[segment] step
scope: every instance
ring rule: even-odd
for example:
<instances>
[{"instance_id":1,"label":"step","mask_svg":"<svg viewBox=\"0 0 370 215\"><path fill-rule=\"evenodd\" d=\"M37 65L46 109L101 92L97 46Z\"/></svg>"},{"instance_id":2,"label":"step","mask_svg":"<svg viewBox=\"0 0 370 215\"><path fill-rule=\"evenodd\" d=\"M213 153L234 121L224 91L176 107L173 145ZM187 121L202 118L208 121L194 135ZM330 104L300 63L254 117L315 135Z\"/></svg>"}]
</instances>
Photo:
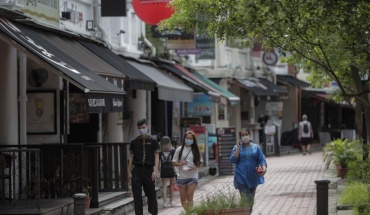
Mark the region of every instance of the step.
<instances>
[{"instance_id":1,"label":"step","mask_svg":"<svg viewBox=\"0 0 370 215\"><path fill-rule=\"evenodd\" d=\"M86 214L87 215L117 215L126 214L130 212L134 211L134 203L133 198L129 192L126 192L126 194L122 196L121 194L120 196L121 198L114 197L114 200L110 200L110 203L106 204L102 205L104 206L98 205L100 206L99 208L95 208L87 209ZM156 192L157 198L161 198L162 194L162 190L160 187L156 187ZM147 198L143 191L142 197L143 195L143 205L147 204Z\"/></svg>"}]
</instances>

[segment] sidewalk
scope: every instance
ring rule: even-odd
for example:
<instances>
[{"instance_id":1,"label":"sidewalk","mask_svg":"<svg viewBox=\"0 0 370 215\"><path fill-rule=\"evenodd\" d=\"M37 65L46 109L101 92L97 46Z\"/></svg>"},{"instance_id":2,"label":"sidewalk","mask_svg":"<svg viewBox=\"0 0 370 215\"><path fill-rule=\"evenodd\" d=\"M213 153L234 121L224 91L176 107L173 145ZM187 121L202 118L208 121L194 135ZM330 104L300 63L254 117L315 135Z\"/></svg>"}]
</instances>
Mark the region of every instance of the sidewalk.
<instances>
[{"instance_id":1,"label":"sidewalk","mask_svg":"<svg viewBox=\"0 0 370 215\"><path fill-rule=\"evenodd\" d=\"M324 170L324 163L322 159L322 152L314 152L310 155L303 156L300 154L295 154L278 157L267 157L268 167L268 171L265 176L265 184L259 186L256 193L256 197L252 215L316 215L316 185L314 181L320 179L327 179L331 181L329 188L329 215L347 215L352 214L351 211L336 211L337 188L338 182L342 180L334 175L335 171L331 168ZM233 176L212 176L208 175L203 177L199 180L199 184L194 196L195 203L208 195L221 190L225 192L237 192L233 186ZM162 199L158 199L159 215L177 215L184 211L179 200L179 192L175 192L175 206L168 208L162 208L163 203ZM146 205L144 211L144 215L149 215ZM128 215L133 215L136 213L132 212Z\"/></svg>"}]
</instances>

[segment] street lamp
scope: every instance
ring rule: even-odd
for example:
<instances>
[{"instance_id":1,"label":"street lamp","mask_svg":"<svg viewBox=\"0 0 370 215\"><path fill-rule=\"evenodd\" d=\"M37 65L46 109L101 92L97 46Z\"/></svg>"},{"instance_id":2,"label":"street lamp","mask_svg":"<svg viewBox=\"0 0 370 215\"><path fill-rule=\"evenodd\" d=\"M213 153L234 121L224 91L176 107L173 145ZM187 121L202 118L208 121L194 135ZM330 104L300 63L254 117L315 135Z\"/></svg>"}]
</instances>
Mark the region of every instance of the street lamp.
<instances>
[{"instance_id":1,"label":"street lamp","mask_svg":"<svg viewBox=\"0 0 370 215\"><path fill-rule=\"evenodd\" d=\"M363 160L366 161L368 157L367 140L367 130L366 123L365 110L364 103L362 103L362 110L361 114L362 118L362 123L363 131L362 135L363 151ZM362 91L364 92L369 78L368 74L366 73L361 77L362 87Z\"/></svg>"}]
</instances>

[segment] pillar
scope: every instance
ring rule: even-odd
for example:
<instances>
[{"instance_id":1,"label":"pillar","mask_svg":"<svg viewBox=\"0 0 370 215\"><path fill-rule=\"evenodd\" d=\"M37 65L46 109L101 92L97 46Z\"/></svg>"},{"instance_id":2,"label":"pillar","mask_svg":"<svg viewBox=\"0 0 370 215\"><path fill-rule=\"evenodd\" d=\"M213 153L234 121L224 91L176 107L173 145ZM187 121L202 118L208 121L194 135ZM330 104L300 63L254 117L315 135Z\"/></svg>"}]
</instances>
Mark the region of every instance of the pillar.
<instances>
[{"instance_id":1,"label":"pillar","mask_svg":"<svg viewBox=\"0 0 370 215\"><path fill-rule=\"evenodd\" d=\"M17 50L6 43L0 39L0 56L2 56L0 59L0 77L0 118L0 145L19 144L18 132L18 92L17 85L18 87L17 78Z\"/></svg>"}]
</instances>

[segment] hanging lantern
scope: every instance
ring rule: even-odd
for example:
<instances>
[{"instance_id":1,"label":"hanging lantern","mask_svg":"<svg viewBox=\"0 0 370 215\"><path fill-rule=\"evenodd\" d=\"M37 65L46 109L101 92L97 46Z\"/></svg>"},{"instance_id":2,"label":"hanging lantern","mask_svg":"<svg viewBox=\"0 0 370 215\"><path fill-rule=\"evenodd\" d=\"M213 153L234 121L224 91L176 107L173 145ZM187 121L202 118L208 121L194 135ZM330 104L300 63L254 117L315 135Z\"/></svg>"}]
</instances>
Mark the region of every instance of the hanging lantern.
<instances>
[{"instance_id":1,"label":"hanging lantern","mask_svg":"<svg viewBox=\"0 0 370 215\"><path fill-rule=\"evenodd\" d=\"M133 0L132 3L133 8L136 14L141 20L147 24L152 25L156 25L161 21L168 18L174 13L173 9L169 7L168 2L169 4L170 0Z\"/></svg>"}]
</instances>

